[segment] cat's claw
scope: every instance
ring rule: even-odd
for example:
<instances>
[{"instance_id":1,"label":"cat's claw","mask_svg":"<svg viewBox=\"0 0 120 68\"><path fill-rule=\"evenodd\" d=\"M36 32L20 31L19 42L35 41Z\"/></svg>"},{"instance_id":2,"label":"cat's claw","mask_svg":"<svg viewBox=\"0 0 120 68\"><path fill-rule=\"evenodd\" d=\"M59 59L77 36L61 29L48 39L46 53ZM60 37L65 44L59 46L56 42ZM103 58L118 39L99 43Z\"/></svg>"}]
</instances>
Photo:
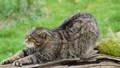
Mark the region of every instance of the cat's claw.
<instances>
[{"instance_id":1,"label":"cat's claw","mask_svg":"<svg viewBox=\"0 0 120 68\"><path fill-rule=\"evenodd\" d=\"M14 61L13 64L15 66L21 67L23 65L22 62L21 63L18 59L17 61Z\"/></svg>"}]
</instances>

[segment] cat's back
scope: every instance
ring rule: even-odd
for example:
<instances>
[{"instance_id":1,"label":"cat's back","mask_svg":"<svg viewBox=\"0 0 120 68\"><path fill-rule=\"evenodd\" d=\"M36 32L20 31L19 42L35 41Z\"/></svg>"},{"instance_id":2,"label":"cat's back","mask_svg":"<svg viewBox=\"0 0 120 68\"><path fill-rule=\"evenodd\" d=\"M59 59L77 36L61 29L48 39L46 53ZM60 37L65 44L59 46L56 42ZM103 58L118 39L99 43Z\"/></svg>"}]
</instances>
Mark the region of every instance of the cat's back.
<instances>
[{"instance_id":1,"label":"cat's back","mask_svg":"<svg viewBox=\"0 0 120 68\"><path fill-rule=\"evenodd\" d=\"M60 26L52 30L55 32L60 33L62 33L64 37L65 33L67 35L72 36L75 35L73 36L87 33L90 33L88 32L92 33L91 32L97 35L99 34L99 30L97 24L96 25L96 20L93 15L92 15L89 13L82 12L82 13L73 14L73 15L65 19Z\"/></svg>"},{"instance_id":2,"label":"cat's back","mask_svg":"<svg viewBox=\"0 0 120 68\"><path fill-rule=\"evenodd\" d=\"M68 29L74 27L78 27L83 26L81 25L85 23L86 25L92 23L96 24L96 20L95 20L94 16L89 13L83 12L79 13L74 14L71 16L65 19L62 23L58 28L64 29ZM96 25L95 24L95 26L96 26Z\"/></svg>"},{"instance_id":3,"label":"cat's back","mask_svg":"<svg viewBox=\"0 0 120 68\"><path fill-rule=\"evenodd\" d=\"M89 13L76 13L78 14L73 14L73 15L64 20L60 26L54 29L54 32L59 36L57 36L61 42L61 47L60 51L61 49L60 53L62 58L69 58L73 57L71 58L79 57L84 55L88 55L90 51L91 52L95 46L95 44L99 35L99 33L98 26L97 26L95 18Z\"/></svg>"}]
</instances>

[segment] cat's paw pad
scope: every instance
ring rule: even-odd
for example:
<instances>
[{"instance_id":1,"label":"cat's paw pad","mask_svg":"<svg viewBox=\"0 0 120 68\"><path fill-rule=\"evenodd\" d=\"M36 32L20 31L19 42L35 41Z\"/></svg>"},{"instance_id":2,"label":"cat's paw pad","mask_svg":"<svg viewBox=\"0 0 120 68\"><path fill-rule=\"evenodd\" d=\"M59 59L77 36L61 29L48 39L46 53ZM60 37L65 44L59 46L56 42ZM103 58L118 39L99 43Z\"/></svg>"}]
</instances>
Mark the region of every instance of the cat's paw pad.
<instances>
[{"instance_id":1,"label":"cat's paw pad","mask_svg":"<svg viewBox=\"0 0 120 68\"><path fill-rule=\"evenodd\" d=\"M23 65L22 62L21 63L18 59L17 61L14 61L13 64L15 66L21 67Z\"/></svg>"}]
</instances>

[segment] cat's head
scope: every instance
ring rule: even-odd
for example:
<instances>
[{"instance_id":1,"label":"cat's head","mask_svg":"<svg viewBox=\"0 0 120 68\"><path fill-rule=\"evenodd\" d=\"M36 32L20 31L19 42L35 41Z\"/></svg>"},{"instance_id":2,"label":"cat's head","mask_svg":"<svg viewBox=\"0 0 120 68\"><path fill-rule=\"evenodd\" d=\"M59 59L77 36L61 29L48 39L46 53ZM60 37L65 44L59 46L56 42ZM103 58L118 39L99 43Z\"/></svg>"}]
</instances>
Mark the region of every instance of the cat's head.
<instances>
[{"instance_id":1,"label":"cat's head","mask_svg":"<svg viewBox=\"0 0 120 68\"><path fill-rule=\"evenodd\" d=\"M27 47L32 48L39 48L47 44L49 44L49 43L53 38L52 32L49 30L45 28L35 27L32 28L27 32L24 43Z\"/></svg>"}]
</instances>

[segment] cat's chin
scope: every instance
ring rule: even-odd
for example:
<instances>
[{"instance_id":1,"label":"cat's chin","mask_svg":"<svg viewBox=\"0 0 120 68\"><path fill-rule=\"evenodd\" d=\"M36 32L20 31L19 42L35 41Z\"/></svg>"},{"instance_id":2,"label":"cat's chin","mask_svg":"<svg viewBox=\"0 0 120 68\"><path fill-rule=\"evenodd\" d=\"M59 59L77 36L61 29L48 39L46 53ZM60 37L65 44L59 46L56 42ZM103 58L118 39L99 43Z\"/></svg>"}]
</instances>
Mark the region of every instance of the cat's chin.
<instances>
[{"instance_id":1,"label":"cat's chin","mask_svg":"<svg viewBox=\"0 0 120 68\"><path fill-rule=\"evenodd\" d=\"M35 48L35 46L33 45L26 45L26 47L31 48Z\"/></svg>"},{"instance_id":2,"label":"cat's chin","mask_svg":"<svg viewBox=\"0 0 120 68\"><path fill-rule=\"evenodd\" d=\"M36 47L25 46L28 48L34 48Z\"/></svg>"}]
</instances>

